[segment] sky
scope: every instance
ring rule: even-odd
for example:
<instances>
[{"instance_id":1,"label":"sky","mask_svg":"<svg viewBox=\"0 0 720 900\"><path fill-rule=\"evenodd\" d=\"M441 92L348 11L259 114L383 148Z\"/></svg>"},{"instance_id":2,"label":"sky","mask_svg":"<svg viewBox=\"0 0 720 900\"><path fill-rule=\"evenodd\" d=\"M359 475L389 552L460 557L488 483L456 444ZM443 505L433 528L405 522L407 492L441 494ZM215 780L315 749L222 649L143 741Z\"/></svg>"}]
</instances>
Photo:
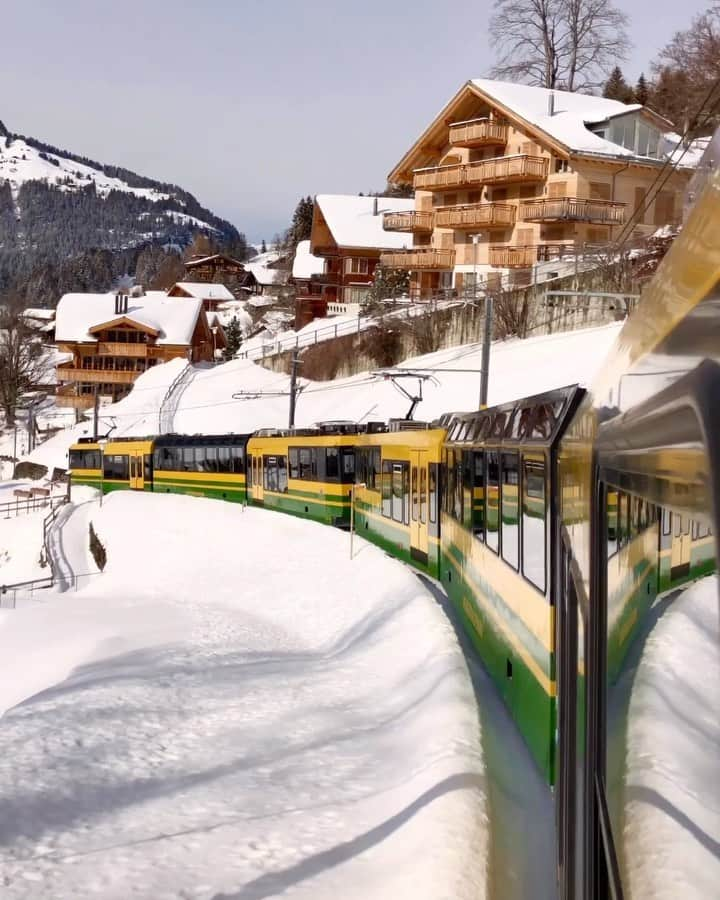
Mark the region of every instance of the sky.
<instances>
[{"instance_id":1,"label":"sky","mask_svg":"<svg viewBox=\"0 0 720 900\"><path fill-rule=\"evenodd\" d=\"M191 5L175 0L35 0L31 3L6 0L0 10L0 118L12 132L31 135L65 149L182 186L253 240L268 239L286 228L299 197L319 193L354 193L383 189L388 172L465 80L487 74L493 63L486 30L492 7L490 0L457 0L453 3L326 0L273 0L209 0ZM622 67L633 82L661 47L709 4L700 0L625 0L619 4L631 18L632 57Z\"/></svg>"}]
</instances>

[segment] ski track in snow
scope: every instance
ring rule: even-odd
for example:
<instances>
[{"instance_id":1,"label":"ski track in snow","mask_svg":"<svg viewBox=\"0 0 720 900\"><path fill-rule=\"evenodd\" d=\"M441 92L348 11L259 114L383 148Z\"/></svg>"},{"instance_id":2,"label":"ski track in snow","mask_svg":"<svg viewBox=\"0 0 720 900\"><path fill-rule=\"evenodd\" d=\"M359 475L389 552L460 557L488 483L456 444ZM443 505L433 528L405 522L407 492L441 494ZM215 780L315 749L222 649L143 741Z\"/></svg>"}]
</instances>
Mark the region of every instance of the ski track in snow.
<instances>
[{"instance_id":1,"label":"ski track in snow","mask_svg":"<svg viewBox=\"0 0 720 900\"><path fill-rule=\"evenodd\" d=\"M53 602L5 616L0 636L6 663L22 680L28 645L55 662L42 685L0 687L17 704L0 721L0 882L3 899L166 898L210 900L292 896L475 898L484 897L487 827L477 712L465 664L450 625L411 572L364 542L350 562L346 534L287 517L196 498L110 495L102 510L87 502L70 511L60 528L69 570L83 563L89 517L109 550L106 572L77 593L56 594Z\"/></svg>"}]
</instances>

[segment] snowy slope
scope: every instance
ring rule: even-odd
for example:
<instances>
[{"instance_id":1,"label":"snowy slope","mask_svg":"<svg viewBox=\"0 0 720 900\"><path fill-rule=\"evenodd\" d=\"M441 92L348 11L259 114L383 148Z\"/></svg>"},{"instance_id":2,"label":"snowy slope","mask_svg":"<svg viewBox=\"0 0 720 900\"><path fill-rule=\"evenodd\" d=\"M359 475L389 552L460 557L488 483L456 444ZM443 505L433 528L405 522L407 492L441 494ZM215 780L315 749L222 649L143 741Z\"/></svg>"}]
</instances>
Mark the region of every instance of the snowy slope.
<instances>
[{"instance_id":1,"label":"snowy slope","mask_svg":"<svg viewBox=\"0 0 720 900\"><path fill-rule=\"evenodd\" d=\"M235 360L216 367L197 368L197 374L184 390L174 417L174 430L184 433L247 433L263 427L285 427L288 420L289 375L269 371L247 360ZM620 324L521 340L494 343L491 354L489 404L495 404L573 383L589 383L597 373L619 331ZM388 380L366 373L329 382L300 382L304 386L297 403L296 424L301 427L324 421L341 419L362 422L405 417L411 402ZM414 418L429 421L446 412L477 409L479 392L481 345L474 344L445 350L406 361L403 366L410 369L427 368L432 379L423 383L423 398ZM180 359L153 368L140 377L128 398L104 409L103 416L107 428L114 427L113 435L144 435L158 433L158 412L168 388L186 363ZM67 466L67 449L77 437L89 434L88 422L39 446L29 458L41 465L63 468ZM416 378L403 379L404 388L415 392L419 384Z\"/></svg>"},{"instance_id":2,"label":"snowy slope","mask_svg":"<svg viewBox=\"0 0 720 900\"><path fill-rule=\"evenodd\" d=\"M286 895L302 898L481 900L485 897L489 840L478 717L467 669L450 624L414 575L405 567L360 540L350 561L347 535L330 528L260 510L189 497L113 494L90 514L108 550L108 568L83 590L0 615L0 655L13 677L0 681L0 736L5 752L0 755L0 865L5 900L84 900L88 897L205 900Z\"/></svg>"}]
</instances>

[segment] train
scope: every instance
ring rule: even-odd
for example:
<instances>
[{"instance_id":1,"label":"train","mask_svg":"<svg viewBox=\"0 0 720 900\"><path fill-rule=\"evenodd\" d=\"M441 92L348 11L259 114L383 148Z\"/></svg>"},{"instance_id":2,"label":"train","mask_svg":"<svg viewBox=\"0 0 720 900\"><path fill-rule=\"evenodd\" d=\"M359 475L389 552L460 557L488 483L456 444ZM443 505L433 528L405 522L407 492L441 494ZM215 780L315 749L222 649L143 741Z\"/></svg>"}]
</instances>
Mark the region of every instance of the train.
<instances>
[{"instance_id":1,"label":"train","mask_svg":"<svg viewBox=\"0 0 720 900\"><path fill-rule=\"evenodd\" d=\"M610 727L610 713L637 668L638 650L662 610L670 609L698 579L717 571L717 539L720 504L720 169L714 164L701 167L694 208L634 314L626 322L603 372L589 390L576 384L477 411L447 413L435 422L325 423L313 428L265 430L250 434L184 435L79 440L70 450L71 482L100 488L182 493L259 506L356 532L441 583L554 797L558 894L562 900L642 897L625 826L629 799L610 777L611 760L623 755L628 729ZM708 637L720 653L720 628ZM718 138L709 149L718 159Z\"/></svg>"}]
</instances>

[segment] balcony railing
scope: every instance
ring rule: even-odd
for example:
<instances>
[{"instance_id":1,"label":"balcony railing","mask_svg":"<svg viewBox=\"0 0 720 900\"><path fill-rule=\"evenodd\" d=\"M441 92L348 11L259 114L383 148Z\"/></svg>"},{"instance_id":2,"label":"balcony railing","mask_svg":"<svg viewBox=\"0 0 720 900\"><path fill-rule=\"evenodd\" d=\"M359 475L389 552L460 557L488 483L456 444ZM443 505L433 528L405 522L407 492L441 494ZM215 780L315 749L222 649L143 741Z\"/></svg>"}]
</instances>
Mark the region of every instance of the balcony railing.
<instances>
[{"instance_id":1,"label":"balcony railing","mask_svg":"<svg viewBox=\"0 0 720 900\"><path fill-rule=\"evenodd\" d=\"M97 345L97 353L102 356L110 356L133 357L144 358L148 356L148 348L146 344L139 343L109 342L99 341Z\"/></svg>"},{"instance_id":2,"label":"balcony railing","mask_svg":"<svg viewBox=\"0 0 720 900\"><path fill-rule=\"evenodd\" d=\"M525 267L531 267L537 262L545 262L577 255L577 247L573 244L550 243L546 244L514 246L502 245L490 245L489 250L489 262L491 266L502 268Z\"/></svg>"},{"instance_id":3,"label":"balcony railing","mask_svg":"<svg viewBox=\"0 0 720 900\"><path fill-rule=\"evenodd\" d=\"M431 232L433 228L433 211L413 211L415 212L391 213L385 213L383 217L383 228L388 231L414 233Z\"/></svg>"},{"instance_id":4,"label":"balcony railing","mask_svg":"<svg viewBox=\"0 0 720 900\"><path fill-rule=\"evenodd\" d=\"M74 393L67 392L62 394L58 391L55 401L56 406L66 408L74 408L82 410L91 408L94 404L94 395L90 394L79 395Z\"/></svg>"},{"instance_id":5,"label":"balcony railing","mask_svg":"<svg viewBox=\"0 0 720 900\"><path fill-rule=\"evenodd\" d=\"M572 198L549 198L522 203L520 210L520 218L529 221L547 222L568 221L583 221L597 224L618 225L624 223L625 204L609 201Z\"/></svg>"},{"instance_id":6,"label":"balcony railing","mask_svg":"<svg viewBox=\"0 0 720 900\"><path fill-rule=\"evenodd\" d=\"M380 259L380 265L389 268L396 268L412 270L444 270L453 268L455 257L455 251L447 249L433 249L429 248L382 253Z\"/></svg>"},{"instance_id":7,"label":"balcony railing","mask_svg":"<svg viewBox=\"0 0 720 900\"><path fill-rule=\"evenodd\" d=\"M483 118L450 124L449 139L451 145L463 147L472 147L499 144L503 145L507 144L508 126L504 123L488 119Z\"/></svg>"},{"instance_id":8,"label":"balcony railing","mask_svg":"<svg viewBox=\"0 0 720 900\"><path fill-rule=\"evenodd\" d=\"M452 207L436 210L436 225L440 227L451 227L457 229L471 229L476 227L491 228L506 228L514 225L516 216L516 207L510 204L494 203Z\"/></svg>"},{"instance_id":9,"label":"balcony railing","mask_svg":"<svg viewBox=\"0 0 720 900\"><path fill-rule=\"evenodd\" d=\"M110 370L102 370L58 367L57 372L58 381L63 382L106 383L132 384L142 372L136 371Z\"/></svg>"},{"instance_id":10,"label":"balcony railing","mask_svg":"<svg viewBox=\"0 0 720 900\"><path fill-rule=\"evenodd\" d=\"M547 175L547 158L522 154L520 155L498 157L466 164L456 164L415 170L412 183L416 189L435 190L460 187L466 185L531 182L544 180Z\"/></svg>"}]
</instances>

